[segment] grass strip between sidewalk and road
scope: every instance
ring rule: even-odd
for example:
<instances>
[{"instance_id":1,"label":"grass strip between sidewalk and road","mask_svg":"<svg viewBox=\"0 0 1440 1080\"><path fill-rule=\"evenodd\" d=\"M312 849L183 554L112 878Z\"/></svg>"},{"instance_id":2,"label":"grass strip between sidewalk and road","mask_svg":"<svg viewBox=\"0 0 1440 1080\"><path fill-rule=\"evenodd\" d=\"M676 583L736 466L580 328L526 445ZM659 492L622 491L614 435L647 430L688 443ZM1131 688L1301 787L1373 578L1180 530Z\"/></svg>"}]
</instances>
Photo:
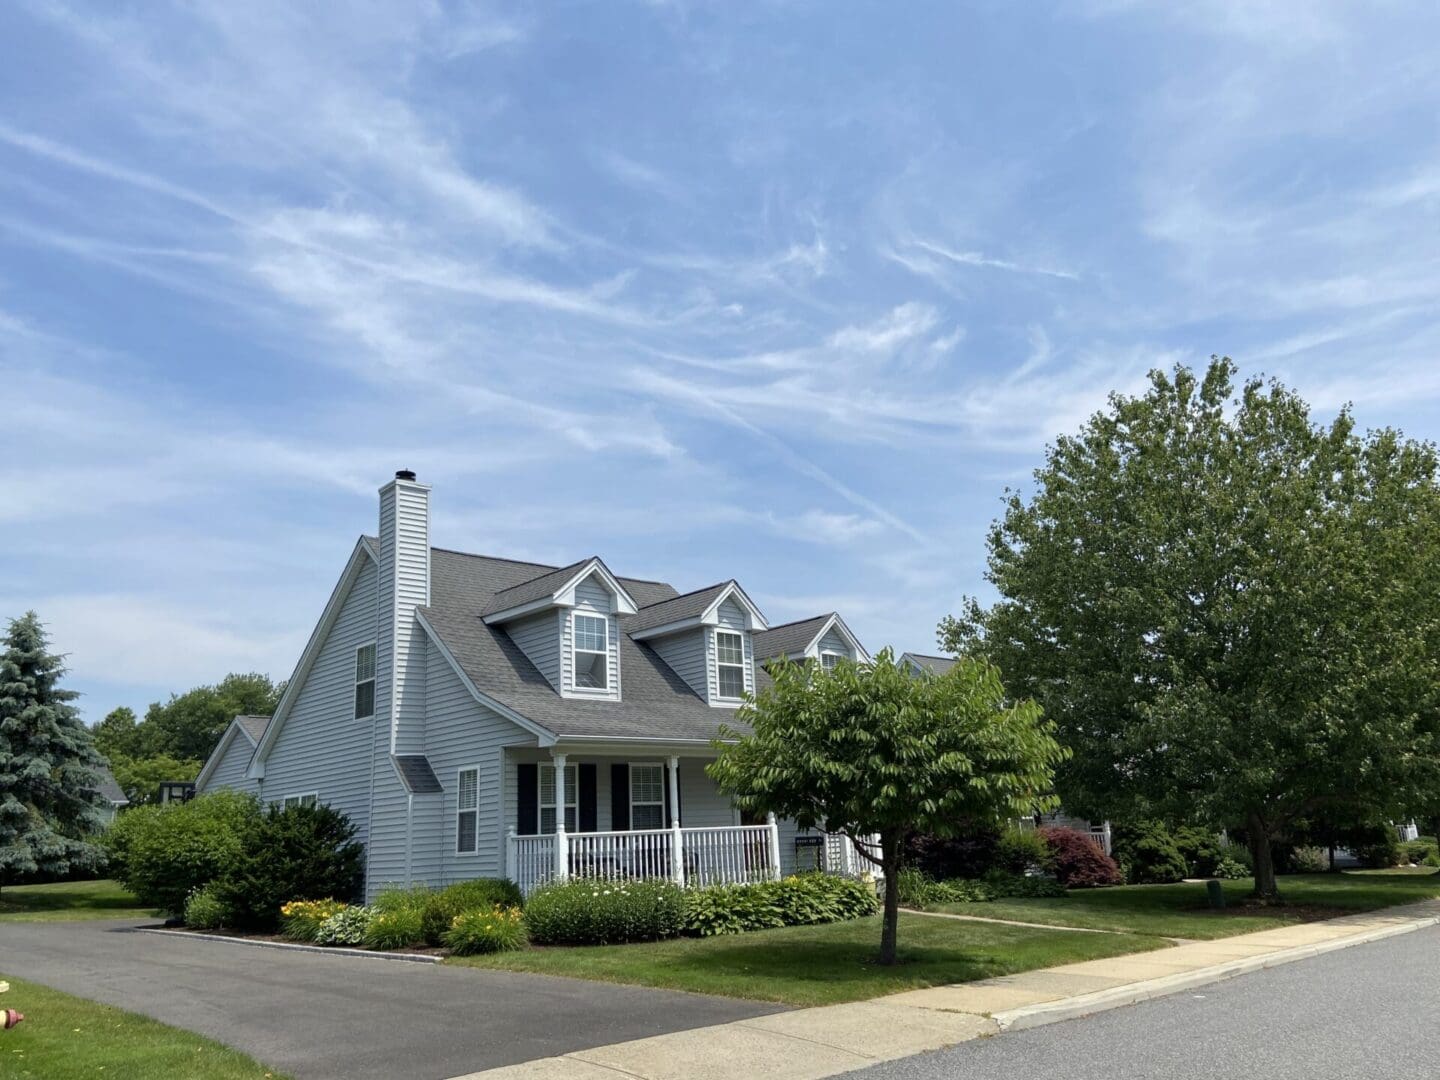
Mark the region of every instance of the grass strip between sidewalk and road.
<instances>
[{"instance_id":1,"label":"grass strip between sidewalk and road","mask_svg":"<svg viewBox=\"0 0 1440 1080\"><path fill-rule=\"evenodd\" d=\"M0 1076L22 1080L75 1080L82 1077L118 1080L286 1080L280 1074L213 1040L142 1016L17 979L8 979L0 972L0 981L9 981L11 990L0 995L0 1007L18 1009L27 1018L13 1029L0 1033Z\"/></svg>"},{"instance_id":2,"label":"grass strip between sidewalk and road","mask_svg":"<svg viewBox=\"0 0 1440 1080\"><path fill-rule=\"evenodd\" d=\"M1381 909L1440 896L1440 872L1406 873L1353 871L1336 874L1288 875L1279 879L1282 904L1275 907L1250 907L1243 902L1254 885L1250 879L1223 882L1228 906L1219 910L1206 907L1205 884L1192 882L1169 885L1142 885L1071 891L1066 897L1006 900L937 906L931 910L946 913L1176 938L1210 940L1351 913Z\"/></svg>"},{"instance_id":3,"label":"grass strip between sidewalk and road","mask_svg":"<svg viewBox=\"0 0 1440 1080\"><path fill-rule=\"evenodd\" d=\"M18 922L39 921L68 921L92 919L153 918L158 914L152 909L144 906L118 882L104 879L100 880L28 885L7 885L0 889L0 921Z\"/></svg>"},{"instance_id":4,"label":"grass strip between sidewalk and road","mask_svg":"<svg viewBox=\"0 0 1440 1080\"><path fill-rule=\"evenodd\" d=\"M1053 965L1110 957L1164 947L1164 940L1147 936L1080 934L902 915L899 928L900 964L888 968L875 963L881 930L879 917L830 924L757 931L746 934L608 946L535 948L485 956L453 958L447 963L567 976L807 1006L856 1001L905 990L976 980Z\"/></svg>"}]
</instances>

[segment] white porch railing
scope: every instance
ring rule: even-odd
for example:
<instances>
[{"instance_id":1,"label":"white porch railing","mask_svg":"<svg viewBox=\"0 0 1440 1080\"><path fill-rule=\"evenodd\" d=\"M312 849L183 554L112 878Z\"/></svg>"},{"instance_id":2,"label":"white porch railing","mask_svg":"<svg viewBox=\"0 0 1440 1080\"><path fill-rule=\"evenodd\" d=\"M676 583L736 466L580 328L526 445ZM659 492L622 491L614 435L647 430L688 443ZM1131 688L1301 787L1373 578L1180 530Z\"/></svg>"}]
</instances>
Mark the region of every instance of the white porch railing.
<instances>
[{"instance_id":1,"label":"white porch railing","mask_svg":"<svg viewBox=\"0 0 1440 1080\"><path fill-rule=\"evenodd\" d=\"M880 868L862 856L856 849L856 842L846 835L837 833L826 833L821 865L824 872L853 877L859 877L867 873L877 878L881 877ZM863 837L861 842L879 857L879 835Z\"/></svg>"},{"instance_id":2,"label":"white porch railing","mask_svg":"<svg viewBox=\"0 0 1440 1080\"><path fill-rule=\"evenodd\" d=\"M571 877L604 880L667 878L682 886L751 882L779 877L778 826L773 822L765 825L667 829L534 835L518 835L512 830L507 841L507 874L526 896L545 882Z\"/></svg>"}]
</instances>

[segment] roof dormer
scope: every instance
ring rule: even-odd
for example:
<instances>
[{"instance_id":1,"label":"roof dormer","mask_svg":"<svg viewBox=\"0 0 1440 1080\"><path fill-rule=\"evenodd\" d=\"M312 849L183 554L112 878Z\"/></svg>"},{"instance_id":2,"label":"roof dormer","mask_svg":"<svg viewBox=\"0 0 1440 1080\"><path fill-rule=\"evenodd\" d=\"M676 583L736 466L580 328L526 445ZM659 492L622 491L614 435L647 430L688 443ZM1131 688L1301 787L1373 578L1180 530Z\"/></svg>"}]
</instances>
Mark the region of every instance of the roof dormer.
<instances>
[{"instance_id":1,"label":"roof dormer","mask_svg":"<svg viewBox=\"0 0 1440 1080\"><path fill-rule=\"evenodd\" d=\"M598 557L593 557L497 593L481 616L487 625L502 625L510 637L562 696L619 700L621 692L618 616L634 614L638 609L634 599Z\"/></svg>"},{"instance_id":2,"label":"roof dormer","mask_svg":"<svg viewBox=\"0 0 1440 1080\"><path fill-rule=\"evenodd\" d=\"M768 625L762 613L736 582L732 580L645 607L627 622L626 630L633 640L645 641L711 706L737 707L745 695L754 692L754 659L752 635L765 630Z\"/></svg>"}]
</instances>

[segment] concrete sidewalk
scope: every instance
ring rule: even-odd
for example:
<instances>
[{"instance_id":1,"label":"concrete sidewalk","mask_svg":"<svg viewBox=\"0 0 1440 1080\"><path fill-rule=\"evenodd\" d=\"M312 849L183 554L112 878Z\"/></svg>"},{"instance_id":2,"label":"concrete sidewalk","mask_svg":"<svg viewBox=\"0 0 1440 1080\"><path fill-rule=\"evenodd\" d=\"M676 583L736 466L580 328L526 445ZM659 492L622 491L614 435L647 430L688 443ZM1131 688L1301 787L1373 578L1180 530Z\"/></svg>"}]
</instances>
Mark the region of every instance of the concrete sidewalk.
<instances>
[{"instance_id":1,"label":"concrete sidewalk","mask_svg":"<svg viewBox=\"0 0 1440 1080\"><path fill-rule=\"evenodd\" d=\"M1114 958L1084 962L969 983L909 991L869 1001L786 1012L609 1045L472 1074L456 1080L616 1080L618 1074L644 1080L754 1080L779 1076L794 1080L834 1076L884 1061L936 1050L974 1038L1065 1020L1182 991L1249 972L1440 924L1440 899L1413 905Z\"/></svg>"}]
</instances>

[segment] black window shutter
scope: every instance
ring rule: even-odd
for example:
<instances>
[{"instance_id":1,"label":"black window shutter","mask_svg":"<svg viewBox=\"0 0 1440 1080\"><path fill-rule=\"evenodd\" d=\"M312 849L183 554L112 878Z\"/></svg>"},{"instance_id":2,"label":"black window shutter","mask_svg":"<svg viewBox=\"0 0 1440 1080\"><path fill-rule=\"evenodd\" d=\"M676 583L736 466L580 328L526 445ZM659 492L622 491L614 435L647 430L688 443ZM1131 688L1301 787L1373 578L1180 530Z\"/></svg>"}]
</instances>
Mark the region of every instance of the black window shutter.
<instances>
[{"instance_id":1,"label":"black window shutter","mask_svg":"<svg viewBox=\"0 0 1440 1080\"><path fill-rule=\"evenodd\" d=\"M624 763L613 763L611 767L611 828L615 831L628 831L630 827L629 765Z\"/></svg>"},{"instance_id":2,"label":"black window shutter","mask_svg":"<svg viewBox=\"0 0 1440 1080\"><path fill-rule=\"evenodd\" d=\"M580 763L577 768L578 786L578 831L583 832L595 832L598 827L597 804L597 766L593 763Z\"/></svg>"},{"instance_id":3,"label":"black window shutter","mask_svg":"<svg viewBox=\"0 0 1440 1080\"><path fill-rule=\"evenodd\" d=\"M519 835L535 835L539 832L538 809L538 765L531 763L518 763L517 768L517 803L516 828Z\"/></svg>"}]
</instances>

